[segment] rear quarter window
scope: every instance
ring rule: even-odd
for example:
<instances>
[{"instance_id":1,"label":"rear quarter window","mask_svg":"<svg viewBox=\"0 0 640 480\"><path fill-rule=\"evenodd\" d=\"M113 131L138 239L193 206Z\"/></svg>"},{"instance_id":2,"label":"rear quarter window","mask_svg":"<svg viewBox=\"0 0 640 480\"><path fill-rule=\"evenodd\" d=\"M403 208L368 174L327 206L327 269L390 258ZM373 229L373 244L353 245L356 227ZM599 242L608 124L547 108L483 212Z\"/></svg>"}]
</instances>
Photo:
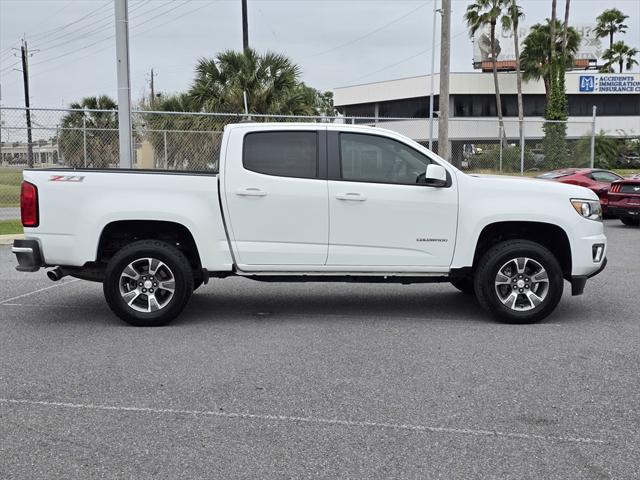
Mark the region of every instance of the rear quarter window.
<instances>
[{"instance_id":1,"label":"rear quarter window","mask_svg":"<svg viewBox=\"0 0 640 480\"><path fill-rule=\"evenodd\" d=\"M275 176L306 178L318 178L318 134L314 131L269 131L249 133L245 135L243 146L243 165L245 169L258 173Z\"/></svg>"}]
</instances>

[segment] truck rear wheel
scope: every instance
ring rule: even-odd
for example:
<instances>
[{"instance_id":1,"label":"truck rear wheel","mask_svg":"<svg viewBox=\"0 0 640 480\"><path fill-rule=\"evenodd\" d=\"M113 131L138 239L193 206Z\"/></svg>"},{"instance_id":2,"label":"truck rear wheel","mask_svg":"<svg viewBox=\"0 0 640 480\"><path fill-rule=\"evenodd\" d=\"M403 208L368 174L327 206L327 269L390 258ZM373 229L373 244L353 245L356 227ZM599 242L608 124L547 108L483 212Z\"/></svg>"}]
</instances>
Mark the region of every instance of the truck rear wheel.
<instances>
[{"instance_id":1,"label":"truck rear wheel","mask_svg":"<svg viewBox=\"0 0 640 480\"><path fill-rule=\"evenodd\" d=\"M188 260L175 246L158 240L141 240L125 246L113 256L106 268L103 286L104 295L109 306L116 315L129 324L137 326L159 326L167 324L182 312L191 296L194 282L192 270Z\"/></svg>"},{"instance_id":2,"label":"truck rear wheel","mask_svg":"<svg viewBox=\"0 0 640 480\"><path fill-rule=\"evenodd\" d=\"M523 240L511 240L497 244L482 257L477 266L475 278L475 287L476 295L482 307L504 322L518 324L532 323L542 320L554 310L561 298L564 286L562 270L556 258L548 249L534 242Z\"/></svg>"}]
</instances>

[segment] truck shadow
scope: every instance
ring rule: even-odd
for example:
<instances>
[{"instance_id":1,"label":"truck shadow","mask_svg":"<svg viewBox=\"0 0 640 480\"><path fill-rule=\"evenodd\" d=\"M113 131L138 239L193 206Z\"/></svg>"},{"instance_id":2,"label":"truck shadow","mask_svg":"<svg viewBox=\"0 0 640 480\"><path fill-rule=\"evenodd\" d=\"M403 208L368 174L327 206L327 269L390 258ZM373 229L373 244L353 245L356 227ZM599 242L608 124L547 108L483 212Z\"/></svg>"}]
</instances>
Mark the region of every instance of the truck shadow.
<instances>
[{"instance_id":1,"label":"truck shadow","mask_svg":"<svg viewBox=\"0 0 640 480\"><path fill-rule=\"evenodd\" d=\"M395 319L400 321L415 320L426 321L457 320L465 322L492 322L491 317L482 310L473 296L463 294L448 286L430 290L428 286L419 287L351 285L339 287L334 284L306 284L302 285L280 284L260 285L255 289L250 288L256 283L244 280L242 288L232 289L207 286L193 295L190 304L175 323L186 324L207 322L248 320L277 321L315 317L354 319L362 320Z\"/></svg>"}]
</instances>

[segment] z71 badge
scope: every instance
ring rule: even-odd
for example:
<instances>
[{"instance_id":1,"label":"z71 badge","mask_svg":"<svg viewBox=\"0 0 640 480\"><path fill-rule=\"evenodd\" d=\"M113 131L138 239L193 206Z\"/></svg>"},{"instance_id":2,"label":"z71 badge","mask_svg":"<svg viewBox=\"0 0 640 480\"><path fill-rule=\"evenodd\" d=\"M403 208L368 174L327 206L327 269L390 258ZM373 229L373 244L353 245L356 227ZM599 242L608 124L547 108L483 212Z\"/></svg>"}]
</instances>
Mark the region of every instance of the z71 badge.
<instances>
[{"instance_id":1,"label":"z71 badge","mask_svg":"<svg viewBox=\"0 0 640 480\"><path fill-rule=\"evenodd\" d=\"M49 181L56 182L81 182L83 181L85 177L84 176L70 175L52 175L49 180Z\"/></svg>"}]
</instances>

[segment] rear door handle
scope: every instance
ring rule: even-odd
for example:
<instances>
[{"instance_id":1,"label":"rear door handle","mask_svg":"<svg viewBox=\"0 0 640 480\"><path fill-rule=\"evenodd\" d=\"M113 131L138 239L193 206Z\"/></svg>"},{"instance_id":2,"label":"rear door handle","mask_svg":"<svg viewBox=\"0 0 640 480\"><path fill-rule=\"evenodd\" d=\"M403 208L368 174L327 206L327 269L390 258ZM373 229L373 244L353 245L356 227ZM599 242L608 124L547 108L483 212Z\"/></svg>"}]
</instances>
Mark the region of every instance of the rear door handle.
<instances>
[{"instance_id":1,"label":"rear door handle","mask_svg":"<svg viewBox=\"0 0 640 480\"><path fill-rule=\"evenodd\" d=\"M358 202L366 201L367 197L359 193L354 192L350 192L348 193L344 193L338 194L337 193L336 198L340 200L351 201L360 201Z\"/></svg>"},{"instance_id":2,"label":"rear door handle","mask_svg":"<svg viewBox=\"0 0 640 480\"><path fill-rule=\"evenodd\" d=\"M249 187L247 188L239 189L236 191L236 195L241 196L250 196L259 197L266 196L267 192L259 188L253 187Z\"/></svg>"}]
</instances>

